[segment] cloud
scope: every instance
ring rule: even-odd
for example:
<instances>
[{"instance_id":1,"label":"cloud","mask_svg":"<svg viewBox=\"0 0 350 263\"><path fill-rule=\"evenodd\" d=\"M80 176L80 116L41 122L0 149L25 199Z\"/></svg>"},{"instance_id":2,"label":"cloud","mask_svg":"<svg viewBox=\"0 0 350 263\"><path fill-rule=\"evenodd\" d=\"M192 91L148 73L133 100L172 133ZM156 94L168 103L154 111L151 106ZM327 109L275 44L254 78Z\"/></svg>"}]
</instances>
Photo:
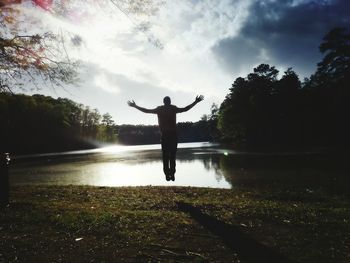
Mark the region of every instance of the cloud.
<instances>
[{"instance_id":1,"label":"cloud","mask_svg":"<svg viewBox=\"0 0 350 263\"><path fill-rule=\"evenodd\" d=\"M105 74L107 73L102 73L100 74L95 76L94 79L94 84L98 87L104 90L113 94L116 94L120 92L120 88L118 87L115 79L110 75Z\"/></svg>"},{"instance_id":2,"label":"cloud","mask_svg":"<svg viewBox=\"0 0 350 263\"><path fill-rule=\"evenodd\" d=\"M190 52L194 55L201 55L206 52L219 40L236 34L248 15L247 11L252 1L250 0L238 0L234 1L230 0L215 1L209 0L204 0L200 1L167 1L166 5L161 10L154 23L159 26L155 28L161 29L157 32L165 42L165 48L173 49L179 52Z\"/></svg>"},{"instance_id":3,"label":"cloud","mask_svg":"<svg viewBox=\"0 0 350 263\"><path fill-rule=\"evenodd\" d=\"M135 24L122 13L115 9L107 15L99 11L85 20L71 20L45 14L45 27L57 32L64 31L69 36L70 44L66 46L70 56L74 59L82 60L82 64L89 63L98 65L104 73L96 73L93 81L96 88L116 94L127 87L114 84L113 89L107 84L114 81L113 75L119 75L138 83L146 83L154 86L163 87L174 92L184 92L191 91L212 97L223 99L230 85L230 76L219 67L211 51L212 46L220 40L236 34L243 23L251 0L224 0L220 2L209 0L201 1L166 1L157 14L148 18L146 33L140 32ZM155 47L147 39L149 35L153 35L160 39L164 46L162 50ZM34 15L34 10L28 9L28 14ZM39 20L41 14L35 14ZM216 102L221 102L217 98Z\"/></svg>"},{"instance_id":4,"label":"cloud","mask_svg":"<svg viewBox=\"0 0 350 263\"><path fill-rule=\"evenodd\" d=\"M28 16L36 14L36 19L44 19L41 23L54 32L66 32L70 42L66 47L71 57L79 60L84 67L80 77L82 82L70 97L74 100L112 114L117 123L156 123L154 116L135 112L125 104L127 100L132 99L146 107L154 107L162 103L162 98L167 95L171 97L173 102L180 106L185 106L193 101L196 94L205 94L206 100L191 111L179 117L179 120L197 121L201 115L209 112L211 103L221 103L228 91L235 77L243 76L252 70L257 64L268 63L282 69L292 66L301 75L309 75L321 57L318 47L324 34L332 27L339 24L349 24L349 5L347 0L324 0L320 1L310 0L193 0L189 1L165 1L157 13L146 18L132 20L116 9L100 10L92 9L91 15L83 19L64 19L46 13L44 17L39 11L28 10ZM149 36L160 40L164 47L161 50L148 41ZM80 0L79 5L86 6Z\"/></svg>"},{"instance_id":5,"label":"cloud","mask_svg":"<svg viewBox=\"0 0 350 263\"><path fill-rule=\"evenodd\" d=\"M109 72L97 64L91 63L84 63L81 74L82 78L82 82L79 88L72 90L70 96L73 100L98 109L103 113L108 112L112 115L117 124L125 123L136 124L157 124L157 117L152 114L145 114L128 107L126 103L129 100L135 100L141 106L148 108L153 108L162 104L162 101L165 96L171 96L173 104L183 107L193 102L197 94L194 88L187 91L174 91L165 87L147 82L138 81L131 79L121 74ZM214 101L209 98L190 111L178 116L178 121L197 121L203 114L208 113L211 105ZM97 88L95 80L101 78L106 78L101 83L107 84L102 88ZM64 96L68 95L60 92L59 96Z\"/></svg>"},{"instance_id":6,"label":"cloud","mask_svg":"<svg viewBox=\"0 0 350 263\"><path fill-rule=\"evenodd\" d=\"M233 72L236 69L241 70L245 68L250 72L252 66L262 63L270 63L279 67L287 68L291 66L302 76L309 76L316 68L316 63L320 61L322 57L317 48L320 44L324 35L332 28L338 26L350 26L350 3L346 0L322 1L310 1L294 0L271 1L266 0L264 1L257 1L249 7L249 16L242 27L239 34L219 41L213 49L215 55L225 70Z\"/></svg>"},{"instance_id":7,"label":"cloud","mask_svg":"<svg viewBox=\"0 0 350 263\"><path fill-rule=\"evenodd\" d=\"M237 76L245 73L247 68L251 68L262 58L264 58L264 50L257 42L247 38L240 36L236 36L238 37L224 39L219 42L219 44L214 47L213 50L216 55L218 61L226 70L232 74Z\"/></svg>"}]
</instances>

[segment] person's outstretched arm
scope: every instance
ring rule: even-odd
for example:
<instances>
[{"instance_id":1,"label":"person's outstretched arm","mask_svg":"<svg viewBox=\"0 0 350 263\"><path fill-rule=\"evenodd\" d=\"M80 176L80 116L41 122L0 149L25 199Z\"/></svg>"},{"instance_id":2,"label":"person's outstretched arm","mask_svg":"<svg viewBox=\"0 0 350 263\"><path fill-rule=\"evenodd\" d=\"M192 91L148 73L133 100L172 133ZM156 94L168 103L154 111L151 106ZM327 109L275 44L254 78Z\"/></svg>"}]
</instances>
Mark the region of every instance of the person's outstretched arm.
<instances>
[{"instance_id":1,"label":"person's outstretched arm","mask_svg":"<svg viewBox=\"0 0 350 263\"><path fill-rule=\"evenodd\" d=\"M204 99L204 96L202 95L198 95L200 96L196 96L195 101L187 106L182 108L178 108L177 112L179 113L188 111L189 110L193 107L198 103Z\"/></svg>"},{"instance_id":2,"label":"person's outstretched arm","mask_svg":"<svg viewBox=\"0 0 350 263\"><path fill-rule=\"evenodd\" d=\"M156 107L155 109L148 109L141 107L137 105L136 104L134 101L135 100L130 100L132 101L128 101L127 104L131 107L133 107L145 113L157 113L156 111Z\"/></svg>"}]
</instances>

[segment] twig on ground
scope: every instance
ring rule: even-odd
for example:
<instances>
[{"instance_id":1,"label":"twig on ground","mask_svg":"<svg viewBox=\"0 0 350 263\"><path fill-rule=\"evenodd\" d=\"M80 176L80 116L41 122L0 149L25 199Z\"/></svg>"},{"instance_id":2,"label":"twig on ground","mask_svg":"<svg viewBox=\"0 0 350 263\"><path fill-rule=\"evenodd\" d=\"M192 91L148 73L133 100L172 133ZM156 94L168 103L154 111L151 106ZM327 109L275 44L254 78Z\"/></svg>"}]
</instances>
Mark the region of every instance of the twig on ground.
<instances>
[{"instance_id":1,"label":"twig on ground","mask_svg":"<svg viewBox=\"0 0 350 263\"><path fill-rule=\"evenodd\" d=\"M195 252L187 251L186 254L190 256L197 256L203 259L207 259L208 258L200 254Z\"/></svg>"}]
</instances>

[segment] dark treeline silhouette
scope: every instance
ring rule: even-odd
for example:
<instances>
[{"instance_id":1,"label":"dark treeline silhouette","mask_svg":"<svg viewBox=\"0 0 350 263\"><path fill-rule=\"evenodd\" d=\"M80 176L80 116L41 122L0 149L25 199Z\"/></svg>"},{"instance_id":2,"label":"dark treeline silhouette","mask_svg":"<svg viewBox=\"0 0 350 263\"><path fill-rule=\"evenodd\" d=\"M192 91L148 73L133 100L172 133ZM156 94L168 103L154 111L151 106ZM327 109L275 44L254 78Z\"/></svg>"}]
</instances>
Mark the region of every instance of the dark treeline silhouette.
<instances>
[{"instance_id":1,"label":"dark treeline silhouette","mask_svg":"<svg viewBox=\"0 0 350 263\"><path fill-rule=\"evenodd\" d=\"M160 134L158 125L130 125L126 124L124 125L120 125L116 127L118 136L118 142L122 144L128 145L147 144L154 144L159 143Z\"/></svg>"},{"instance_id":2,"label":"dark treeline silhouette","mask_svg":"<svg viewBox=\"0 0 350 263\"><path fill-rule=\"evenodd\" d=\"M158 144L160 141L160 133L158 125L116 125L116 131L118 135L118 142L122 144L128 145L143 144ZM208 120L201 120L197 122L183 122L177 123L178 140L180 143L185 142L195 142L212 141L217 139L217 130L215 126Z\"/></svg>"},{"instance_id":3,"label":"dark treeline silhouette","mask_svg":"<svg viewBox=\"0 0 350 263\"><path fill-rule=\"evenodd\" d=\"M217 127L218 115L219 109L217 105L213 103L210 114L204 114L199 122L181 122L177 123L177 128L178 142L182 143L185 142L193 142L216 141L220 141L220 133ZM137 144L156 144L160 142L160 136L161 138L159 127L158 125L116 125L116 131L118 135L118 142L122 144L130 145Z\"/></svg>"},{"instance_id":4,"label":"dark treeline silhouette","mask_svg":"<svg viewBox=\"0 0 350 263\"><path fill-rule=\"evenodd\" d=\"M260 65L244 78L240 77L235 80L229 93L221 105L218 116L218 126L222 134L221 140L232 143L237 147L272 149L317 149L344 148L350 146L350 128L349 121L350 105L349 101L350 95L350 36L344 28L335 28L325 36L319 50L325 55L323 60L319 63L316 72L301 83L297 74L290 68L278 79L279 72L275 67L265 64Z\"/></svg>"},{"instance_id":5,"label":"dark treeline silhouette","mask_svg":"<svg viewBox=\"0 0 350 263\"><path fill-rule=\"evenodd\" d=\"M35 95L31 96L25 95L0 92L0 121L1 125L0 136L0 148L15 154L61 151L95 147L94 141L103 142L112 142L116 140L113 118L107 113L102 116L97 109L93 109L65 98L61 98L55 99L51 97L40 95Z\"/></svg>"},{"instance_id":6,"label":"dark treeline silhouette","mask_svg":"<svg viewBox=\"0 0 350 263\"><path fill-rule=\"evenodd\" d=\"M0 148L6 152L13 154L21 154L51 152L94 148L100 146L105 143L118 143L127 145L146 144L156 144L160 142L160 134L158 125L117 125L108 113L101 115L99 111L65 98L61 98L55 99L51 97L42 95L28 95L0 92L0 121L1 125L0 134ZM217 139L217 133L216 124L213 115L205 115L200 121L192 123L193 122L177 123L179 142L187 142L210 141Z\"/></svg>"}]
</instances>

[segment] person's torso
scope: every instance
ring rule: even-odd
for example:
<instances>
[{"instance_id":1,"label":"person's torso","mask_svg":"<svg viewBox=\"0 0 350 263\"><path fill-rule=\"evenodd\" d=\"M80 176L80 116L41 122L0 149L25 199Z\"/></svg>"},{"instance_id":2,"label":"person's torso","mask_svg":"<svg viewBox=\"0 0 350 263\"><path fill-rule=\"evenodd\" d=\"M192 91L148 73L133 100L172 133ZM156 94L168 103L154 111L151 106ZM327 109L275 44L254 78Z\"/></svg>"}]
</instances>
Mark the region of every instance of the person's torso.
<instances>
[{"instance_id":1,"label":"person's torso","mask_svg":"<svg viewBox=\"0 0 350 263\"><path fill-rule=\"evenodd\" d=\"M173 105L162 105L157 108L157 113L159 126L162 133L167 132L176 132L176 119L177 107Z\"/></svg>"}]
</instances>

